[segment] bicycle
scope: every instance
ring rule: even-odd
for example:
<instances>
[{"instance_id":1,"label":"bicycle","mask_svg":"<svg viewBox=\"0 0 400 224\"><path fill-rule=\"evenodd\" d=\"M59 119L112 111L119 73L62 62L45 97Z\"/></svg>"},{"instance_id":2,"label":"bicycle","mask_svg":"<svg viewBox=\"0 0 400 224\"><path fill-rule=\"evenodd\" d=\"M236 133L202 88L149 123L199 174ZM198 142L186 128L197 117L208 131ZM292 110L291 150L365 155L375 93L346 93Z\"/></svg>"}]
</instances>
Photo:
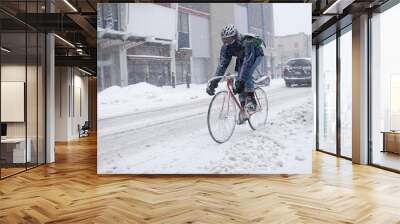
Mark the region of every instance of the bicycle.
<instances>
[{"instance_id":1,"label":"bicycle","mask_svg":"<svg viewBox=\"0 0 400 224\"><path fill-rule=\"evenodd\" d=\"M242 107L238 99L233 92L233 85L235 77L229 74L227 74L221 77L214 77L207 82L217 79L221 79L220 82L226 81L226 90L219 91L215 94L210 103L208 110L207 121L209 133L214 141L218 143L223 143L229 140L233 134L234 131L237 124L241 124L247 121L251 129L255 130L266 125L268 114L268 100L266 92L260 87L262 86L255 81L255 91L254 93L257 103L255 112L249 113L245 107ZM240 108L240 113L237 113L237 108Z\"/></svg>"}]
</instances>

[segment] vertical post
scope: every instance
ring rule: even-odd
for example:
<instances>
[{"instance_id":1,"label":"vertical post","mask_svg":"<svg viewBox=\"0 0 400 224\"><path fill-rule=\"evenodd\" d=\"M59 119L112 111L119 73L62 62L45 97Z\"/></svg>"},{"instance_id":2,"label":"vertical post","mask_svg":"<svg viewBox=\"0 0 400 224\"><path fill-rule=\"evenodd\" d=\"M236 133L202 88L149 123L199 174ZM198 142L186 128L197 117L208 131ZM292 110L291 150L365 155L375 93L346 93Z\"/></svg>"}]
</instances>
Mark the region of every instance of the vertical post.
<instances>
[{"instance_id":1,"label":"vertical post","mask_svg":"<svg viewBox=\"0 0 400 224\"><path fill-rule=\"evenodd\" d=\"M352 83L352 126L352 162L360 164L368 164L368 95L368 23L368 15L364 14L354 19L352 27L352 53L353 51L352 60L352 72L353 76Z\"/></svg>"},{"instance_id":2,"label":"vertical post","mask_svg":"<svg viewBox=\"0 0 400 224\"><path fill-rule=\"evenodd\" d=\"M191 76L189 72L187 72L186 75L186 80L187 88L190 88Z\"/></svg>"},{"instance_id":3,"label":"vertical post","mask_svg":"<svg viewBox=\"0 0 400 224\"><path fill-rule=\"evenodd\" d=\"M123 46L119 46L118 48L119 52L119 56L120 76L121 84L119 84L123 87L128 85L128 77L127 60L127 51L125 47Z\"/></svg>"},{"instance_id":4,"label":"vertical post","mask_svg":"<svg viewBox=\"0 0 400 224\"><path fill-rule=\"evenodd\" d=\"M171 70L171 74L170 79L172 87L175 88L176 78L176 66L175 49L175 43L171 43L170 49L171 63L170 62Z\"/></svg>"},{"instance_id":5,"label":"vertical post","mask_svg":"<svg viewBox=\"0 0 400 224\"><path fill-rule=\"evenodd\" d=\"M145 83L146 81L148 84L149 80L150 74L149 75L150 71L149 67L150 67L149 63L147 63L146 66Z\"/></svg>"},{"instance_id":6,"label":"vertical post","mask_svg":"<svg viewBox=\"0 0 400 224\"><path fill-rule=\"evenodd\" d=\"M314 86L315 84L315 145L316 149L319 149L319 65L318 67L319 61L319 45L317 44L315 48L315 80Z\"/></svg>"},{"instance_id":7,"label":"vertical post","mask_svg":"<svg viewBox=\"0 0 400 224\"><path fill-rule=\"evenodd\" d=\"M178 37L179 39L178 30L178 26L179 8L178 10L179 4L177 3L171 3L174 5L175 9L175 22L174 26L175 32L175 38L171 43L170 48L171 66L171 84L173 88L175 88L176 80L176 53L178 45Z\"/></svg>"},{"instance_id":8,"label":"vertical post","mask_svg":"<svg viewBox=\"0 0 400 224\"><path fill-rule=\"evenodd\" d=\"M341 94L341 87L340 89L341 81L341 76L340 51L340 37L341 33L339 29L339 27L337 27L336 38L336 154L341 157Z\"/></svg>"},{"instance_id":9,"label":"vertical post","mask_svg":"<svg viewBox=\"0 0 400 224\"><path fill-rule=\"evenodd\" d=\"M46 35L46 96L46 163L51 163L55 161L55 147L54 143L55 131L55 73L54 46L55 48L54 41L54 34L50 33Z\"/></svg>"},{"instance_id":10,"label":"vertical post","mask_svg":"<svg viewBox=\"0 0 400 224\"><path fill-rule=\"evenodd\" d=\"M372 12L370 11L368 12L367 27L367 44L368 48L367 55L367 62L368 66L367 73L367 86L368 84L367 90L368 94L367 96L368 100L367 105L368 111L367 115L368 123L367 127L368 141L368 147L367 164L372 164L373 162L372 130L372 101L372 62L372 58L371 60L372 54L372 31L371 26Z\"/></svg>"}]
</instances>

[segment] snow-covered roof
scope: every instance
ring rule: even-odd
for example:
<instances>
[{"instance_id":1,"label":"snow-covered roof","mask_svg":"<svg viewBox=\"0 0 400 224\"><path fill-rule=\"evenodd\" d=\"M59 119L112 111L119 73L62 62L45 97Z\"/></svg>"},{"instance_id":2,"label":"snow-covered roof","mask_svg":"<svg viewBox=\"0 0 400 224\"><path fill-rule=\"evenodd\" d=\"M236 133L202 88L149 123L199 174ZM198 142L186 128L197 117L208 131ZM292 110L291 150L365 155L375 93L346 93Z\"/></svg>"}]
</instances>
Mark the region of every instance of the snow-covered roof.
<instances>
[{"instance_id":1,"label":"snow-covered roof","mask_svg":"<svg viewBox=\"0 0 400 224\"><path fill-rule=\"evenodd\" d=\"M146 37L141 37L133 34L129 32L121 31L110 29L106 29L98 28L97 35L99 39L104 38L116 39L127 40L136 40L134 41L144 40L145 38Z\"/></svg>"},{"instance_id":2,"label":"snow-covered roof","mask_svg":"<svg viewBox=\"0 0 400 224\"><path fill-rule=\"evenodd\" d=\"M288 60L288 62L294 60L307 60L311 61L311 58L307 58L305 57L303 58L292 58Z\"/></svg>"},{"instance_id":3,"label":"snow-covered roof","mask_svg":"<svg viewBox=\"0 0 400 224\"><path fill-rule=\"evenodd\" d=\"M128 57L135 58L149 59L164 60L171 60L171 57L162 56L150 55L127 55Z\"/></svg>"},{"instance_id":4,"label":"snow-covered roof","mask_svg":"<svg viewBox=\"0 0 400 224\"><path fill-rule=\"evenodd\" d=\"M108 29L98 28L97 33L98 39L106 38L115 39L119 39L124 41L128 40L137 41L144 41L150 43L156 43L169 45L177 42L174 40L170 40L157 38L153 36L143 36L135 34L130 32L114 30L112 29Z\"/></svg>"}]
</instances>

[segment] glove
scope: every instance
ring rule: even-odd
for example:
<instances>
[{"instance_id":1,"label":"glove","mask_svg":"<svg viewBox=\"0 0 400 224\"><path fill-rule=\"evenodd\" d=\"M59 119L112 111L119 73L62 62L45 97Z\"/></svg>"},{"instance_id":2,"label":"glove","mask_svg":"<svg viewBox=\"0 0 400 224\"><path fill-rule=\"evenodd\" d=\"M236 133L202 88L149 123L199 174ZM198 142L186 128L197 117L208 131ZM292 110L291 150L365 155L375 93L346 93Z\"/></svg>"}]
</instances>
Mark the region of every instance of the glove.
<instances>
[{"instance_id":1,"label":"glove","mask_svg":"<svg viewBox=\"0 0 400 224\"><path fill-rule=\"evenodd\" d=\"M245 87L244 82L243 80L237 80L235 83L235 89L234 87L233 91L235 94L240 93L244 90Z\"/></svg>"},{"instance_id":2,"label":"glove","mask_svg":"<svg viewBox=\"0 0 400 224\"><path fill-rule=\"evenodd\" d=\"M215 88L219 87L218 86L219 79L218 81L218 79L216 80L212 80L209 84L206 90L207 94L212 95L216 94L215 93Z\"/></svg>"}]
</instances>

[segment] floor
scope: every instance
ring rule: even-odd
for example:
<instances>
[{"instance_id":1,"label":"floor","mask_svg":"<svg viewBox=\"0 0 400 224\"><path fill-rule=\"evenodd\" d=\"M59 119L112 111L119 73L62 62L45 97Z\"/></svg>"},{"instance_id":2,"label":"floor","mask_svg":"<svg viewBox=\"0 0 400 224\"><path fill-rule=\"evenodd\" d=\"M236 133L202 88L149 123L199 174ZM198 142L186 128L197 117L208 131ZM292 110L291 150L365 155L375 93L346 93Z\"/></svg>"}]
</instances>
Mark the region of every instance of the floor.
<instances>
[{"instance_id":1,"label":"floor","mask_svg":"<svg viewBox=\"0 0 400 224\"><path fill-rule=\"evenodd\" d=\"M28 162L27 167L25 167L25 164L19 164L18 167L11 167L1 168L0 173L1 171L1 178L5 178L9 176L14 175L21 172L25 171L27 169L31 169L36 167L38 165L34 164L29 164Z\"/></svg>"},{"instance_id":2,"label":"floor","mask_svg":"<svg viewBox=\"0 0 400 224\"><path fill-rule=\"evenodd\" d=\"M400 223L400 179L400 175L369 166L352 165L349 161L318 152L313 152L313 175L237 175L219 176L215 175L157 176L131 175L106 175L100 176L96 174L96 137L89 137L79 141L56 145L56 163L39 167L18 175L0 181L0 223L173 223L386 223Z\"/></svg>"},{"instance_id":3,"label":"floor","mask_svg":"<svg viewBox=\"0 0 400 224\"><path fill-rule=\"evenodd\" d=\"M17 173L22 172L26 170L25 167L21 168L20 167L14 168L15 167L10 168L6 167L8 168L1 168L1 178L3 178Z\"/></svg>"},{"instance_id":4,"label":"floor","mask_svg":"<svg viewBox=\"0 0 400 224\"><path fill-rule=\"evenodd\" d=\"M400 170L400 155L390 152L383 152L376 150L373 155L373 163L379 165L391 168L396 170Z\"/></svg>"}]
</instances>

